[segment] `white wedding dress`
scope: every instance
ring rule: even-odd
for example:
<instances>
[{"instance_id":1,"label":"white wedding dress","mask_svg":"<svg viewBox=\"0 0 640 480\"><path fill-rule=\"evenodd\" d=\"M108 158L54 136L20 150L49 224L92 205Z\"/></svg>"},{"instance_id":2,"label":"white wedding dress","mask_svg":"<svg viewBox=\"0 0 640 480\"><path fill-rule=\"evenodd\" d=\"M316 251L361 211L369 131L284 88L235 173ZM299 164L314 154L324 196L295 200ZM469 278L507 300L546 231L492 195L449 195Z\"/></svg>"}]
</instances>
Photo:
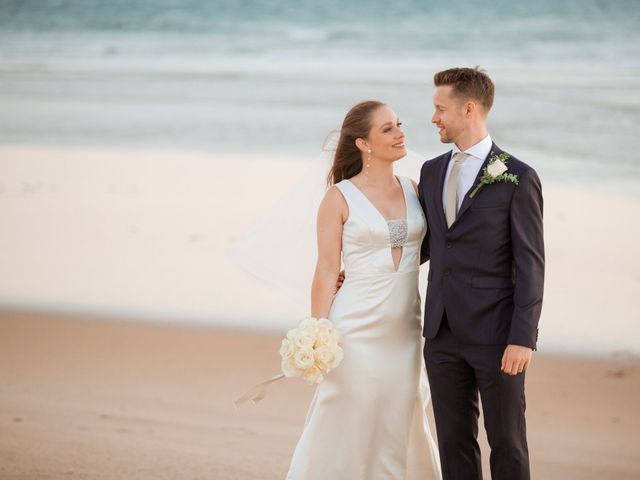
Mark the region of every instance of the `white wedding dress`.
<instances>
[{"instance_id":1,"label":"white wedding dress","mask_svg":"<svg viewBox=\"0 0 640 480\"><path fill-rule=\"evenodd\" d=\"M286 480L427 480L440 478L437 448L432 438L426 416L429 394L422 356L421 313L418 283L420 246L426 231L425 217L409 178L398 177L404 192L406 208L406 222L395 221L390 224L359 189L347 179L337 184L349 207L349 215L343 229L342 250L346 279L334 299L329 316L344 339L344 360L317 388L309 409L303 432L293 455ZM391 245L400 239L404 245L398 269L394 268Z\"/></svg>"}]
</instances>

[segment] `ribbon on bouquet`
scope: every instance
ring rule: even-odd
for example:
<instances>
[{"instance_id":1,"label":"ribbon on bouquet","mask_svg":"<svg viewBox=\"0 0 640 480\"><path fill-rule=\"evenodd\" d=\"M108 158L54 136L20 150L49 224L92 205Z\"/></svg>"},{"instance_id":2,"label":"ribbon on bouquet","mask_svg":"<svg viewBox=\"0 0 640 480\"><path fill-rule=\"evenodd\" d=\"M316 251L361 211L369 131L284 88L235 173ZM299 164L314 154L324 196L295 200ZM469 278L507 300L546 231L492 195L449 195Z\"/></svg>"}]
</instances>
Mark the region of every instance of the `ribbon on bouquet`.
<instances>
[{"instance_id":1,"label":"ribbon on bouquet","mask_svg":"<svg viewBox=\"0 0 640 480\"><path fill-rule=\"evenodd\" d=\"M251 400L254 405L255 405L266 396L267 391L270 384L275 382L285 377L285 374L279 374L274 376L270 379L262 382L256 385L251 388L234 402L234 407L237 409L242 404L248 400Z\"/></svg>"}]
</instances>

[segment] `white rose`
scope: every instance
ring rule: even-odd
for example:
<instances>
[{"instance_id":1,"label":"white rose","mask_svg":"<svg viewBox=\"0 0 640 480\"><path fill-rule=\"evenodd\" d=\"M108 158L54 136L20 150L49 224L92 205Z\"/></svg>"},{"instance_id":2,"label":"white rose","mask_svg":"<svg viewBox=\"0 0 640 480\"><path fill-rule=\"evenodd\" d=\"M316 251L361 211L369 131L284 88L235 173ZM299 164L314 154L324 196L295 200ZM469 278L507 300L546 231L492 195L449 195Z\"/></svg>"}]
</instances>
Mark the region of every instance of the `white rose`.
<instances>
[{"instance_id":1,"label":"white rose","mask_svg":"<svg viewBox=\"0 0 640 480\"><path fill-rule=\"evenodd\" d=\"M296 367L295 363L293 358L283 358L281 362L281 369L283 373L286 377L298 377L302 375L302 371Z\"/></svg>"},{"instance_id":2,"label":"white rose","mask_svg":"<svg viewBox=\"0 0 640 480\"><path fill-rule=\"evenodd\" d=\"M281 343L280 354L283 358L290 358L294 355L295 351L295 348L294 343L289 340L290 339L284 338Z\"/></svg>"},{"instance_id":3,"label":"white rose","mask_svg":"<svg viewBox=\"0 0 640 480\"><path fill-rule=\"evenodd\" d=\"M331 321L325 318L320 318L317 323L319 331L330 331L333 327L333 325Z\"/></svg>"},{"instance_id":4,"label":"white rose","mask_svg":"<svg viewBox=\"0 0 640 480\"><path fill-rule=\"evenodd\" d=\"M305 371L303 375L304 380L305 380L310 384L318 384L322 382L324 378L321 371L318 367L314 366Z\"/></svg>"},{"instance_id":5,"label":"white rose","mask_svg":"<svg viewBox=\"0 0 640 480\"><path fill-rule=\"evenodd\" d=\"M508 168L507 167L501 160L495 160L494 162L489 164L487 167L487 172L491 177L495 178L501 175L505 172L506 172Z\"/></svg>"},{"instance_id":6,"label":"white rose","mask_svg":"<svg viewBox=\"0 0 640 480\"><path fill-rule=\"evenodd\" d=\"M296 328L297 329L292 329L288 330L286 334L286 338L293 342L295 342L296 339L298 334L298 329Z\"/></svg>"},{"instance_id":7,"label":"white rose","mask_svg":"<svg viewBox=\"0 0 640 480\"><path fill-rule=\"evenodd\" d=\"M306 330L317 331L318 327L318 321L317 319L313 317L309 317L302 320L299 325L298 328L302 330Z\"/></svg>"},{"instance_id":8,"label":"white rose","mask_svg":"<svg viewBox=\"0 0 640 480\"><path fill-rule=\"evenodd\" d=\"M297 336L295 342L296 346L302 348L313 348L314 344L316 340L316 336L313 332L306 330L302 330Z\"/></svg>"},{"instance_id":9,"label":"white rose","mask_svg":"<svg viewBox=\"0 0 640 480\"><path fill-rule=\"evenodd\" d=\"M323 346L314 350L314 355L316 363L322 369L328 371L331 367L334 362L335 358L334 349L327 346Z\"/></svg>"},{"instance_id":10,"label":"white rose","mask_svg":"<svg viewBox=\"0 0 640 480\"><path fill-rule=\"evenodd\" d=\"M330 332L322 332L318 334L315 345L316 349L317 348L325 346L337 346L337 342L333 336Z\"/></svg>"},{"instance_id":11,"label":"white rose","mask_svg":"<svg viewBox=\"0 0 640 480\"><path fill-rule=\"evenodd\" d=\"M295 352L294 358L296 367L302 370L306 370L314 365L315 361L313 349L309 348L301 348Z\"/></svg>"}]
</instances>

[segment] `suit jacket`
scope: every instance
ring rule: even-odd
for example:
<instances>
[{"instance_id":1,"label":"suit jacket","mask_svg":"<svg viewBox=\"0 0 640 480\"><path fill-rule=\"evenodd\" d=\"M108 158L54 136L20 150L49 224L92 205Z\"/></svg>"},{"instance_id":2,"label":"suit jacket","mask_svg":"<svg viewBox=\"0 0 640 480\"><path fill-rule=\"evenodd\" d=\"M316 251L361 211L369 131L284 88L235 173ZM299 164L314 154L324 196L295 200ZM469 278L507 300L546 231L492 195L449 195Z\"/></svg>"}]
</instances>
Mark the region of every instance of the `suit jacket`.
<instances>
[{"instance_id":1,"label":"suit jacket","mask_svg":"<svg viewBox=\"0 0 640 480\"><path fill-rule=\"evenodd\" d=\"M428 232L423 242L420 262L430 261L425 307L424 336L431 340L437 334L445 311L452 332L462 343L491 345L502 344L515 344L536 348L538 325L542 305L544 274L543 204L540 179L533 168L511 156L507 161L508 172L518 176L519 185L509 182L497 182L484 186L472 199L470 196L491 156L503 152L495 143L480 170L473 187L466 194L454 223L447 227L442 198L445 174L451 155L451 151L424 163L420 174L419 193L420 201L428 222Z\"/></svg>"}]
</instances>

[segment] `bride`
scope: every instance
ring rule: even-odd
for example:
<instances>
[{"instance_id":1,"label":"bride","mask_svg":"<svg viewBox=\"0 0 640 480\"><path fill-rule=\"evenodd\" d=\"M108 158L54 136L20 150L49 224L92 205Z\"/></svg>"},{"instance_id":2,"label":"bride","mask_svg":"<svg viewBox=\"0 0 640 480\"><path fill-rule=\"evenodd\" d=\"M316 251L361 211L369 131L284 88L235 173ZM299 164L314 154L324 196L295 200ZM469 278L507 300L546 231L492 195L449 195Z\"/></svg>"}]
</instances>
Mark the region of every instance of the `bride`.
<instances>
[{"instance_id":1,"label":"bride","mask_svg":"<svg viewBox=\"0 0 640 480\"><path fill-rule=\"evenodd\" d=\"M331 185L320 205L317 217L318 258L312 285L312 316L329 318L343 337L345 356L339 367L331 372L317 388L309 409L303 432L295 449L287 476L287 480L389 480L434 479L440 477L437 453L426 418L428 391L423 373L420 301L418 287L420 247L427 228L413 180L394 175L393 163L407 154L401 123L389 107L379 101L366 101L353 106L344 119L328 180ZM343 261L346 278L337 295L334 290Z\"/></svg>"}]
</instances>

